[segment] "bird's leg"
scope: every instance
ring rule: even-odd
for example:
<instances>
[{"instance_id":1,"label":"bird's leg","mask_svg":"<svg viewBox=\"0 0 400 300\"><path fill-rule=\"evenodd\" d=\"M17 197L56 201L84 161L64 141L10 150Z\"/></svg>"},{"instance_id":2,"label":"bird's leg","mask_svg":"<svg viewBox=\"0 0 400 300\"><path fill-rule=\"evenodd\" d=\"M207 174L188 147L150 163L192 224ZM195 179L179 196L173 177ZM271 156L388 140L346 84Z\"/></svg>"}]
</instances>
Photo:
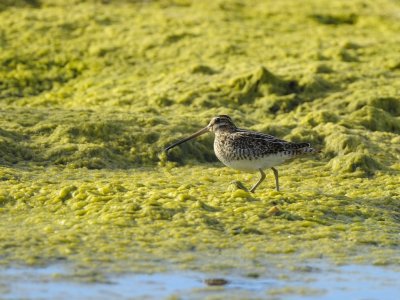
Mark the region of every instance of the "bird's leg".
<instances>
[{"instance_id":1,"label":"bird's leg","mask_svg":"<svg viewBox=\"0 0 400 300\"><path fill-rule=\"evenodd\" d=\"M279 191L280 191L279 185L278 170L273 167L270 168L273 170L275 178L276 184L276 190Z\"/></svg>"},{"instance_id":2,"label":"bird's leg","mask_svg":"<svg viewBox=\"0 0 400 300\"><path fill-rule=\"evenodd\" d=\"M250 192L254 193L256 189L261 183L265 178L266 176L262 169L259 169L261 176L259 180L250 190Z\"/></svg>"}]
</instances>

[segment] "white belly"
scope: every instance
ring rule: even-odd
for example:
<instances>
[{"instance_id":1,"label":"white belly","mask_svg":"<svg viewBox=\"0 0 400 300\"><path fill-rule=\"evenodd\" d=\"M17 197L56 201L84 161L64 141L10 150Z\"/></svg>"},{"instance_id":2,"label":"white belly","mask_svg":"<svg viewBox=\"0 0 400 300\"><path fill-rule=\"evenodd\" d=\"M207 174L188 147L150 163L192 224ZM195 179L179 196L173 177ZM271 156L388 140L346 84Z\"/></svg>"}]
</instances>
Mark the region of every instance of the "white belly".
<instances>
[{"instance_id":1,"label":"white belly","mask_svg":"<svg viewBox=\"0 0 400 300\"><path fill-rule=\"evenodd\" d=\"M229 161L222 159L218 156L222 163L231 168L243 171L255 171L261 169L263 170L269 168L282 164L286 160L291 157L285 155L279 154L272 154L274 155L269 155L261 158L249 160L233 160Z\"/></svg>"}]
</instances>

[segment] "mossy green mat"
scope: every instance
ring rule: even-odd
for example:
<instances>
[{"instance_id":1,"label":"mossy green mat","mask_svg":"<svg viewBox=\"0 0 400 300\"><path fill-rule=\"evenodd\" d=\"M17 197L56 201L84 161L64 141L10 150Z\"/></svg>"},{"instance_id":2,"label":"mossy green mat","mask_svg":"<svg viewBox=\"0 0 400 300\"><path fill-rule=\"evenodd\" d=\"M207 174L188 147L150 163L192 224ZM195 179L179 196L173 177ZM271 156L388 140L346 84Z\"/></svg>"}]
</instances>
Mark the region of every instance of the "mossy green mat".
<instances>
[{"instance_id":1,"label":"mossy green mat","mask_svg":"<svg viewBox=\"0 0 400 300\"><path fill-rule=\"evenodd\" d=\"M288 262L300 259L327 257L337 262L366 261L378 264L399 263L400 195L400 80L400 3L393 1L185 1L71 1L3 1L0 5L0 243L3 264L23 263L42 264L64 259L89 268L141 271L156 270L171 266L206 269L239 267L245 269L263 268L284 258ZM211 117L218 114L229 114L238 126L264 132L297 142L309 142L323 151L319 156L297 160L280 167L282 193L274 192L270 173L255 195L236 189L233 180L239 180L250 187L258 175L238 173L219 164L213 154L211 134L171 150L168 157L160 152L166 145L205 126Z\"/></svg>"}]
</instances>

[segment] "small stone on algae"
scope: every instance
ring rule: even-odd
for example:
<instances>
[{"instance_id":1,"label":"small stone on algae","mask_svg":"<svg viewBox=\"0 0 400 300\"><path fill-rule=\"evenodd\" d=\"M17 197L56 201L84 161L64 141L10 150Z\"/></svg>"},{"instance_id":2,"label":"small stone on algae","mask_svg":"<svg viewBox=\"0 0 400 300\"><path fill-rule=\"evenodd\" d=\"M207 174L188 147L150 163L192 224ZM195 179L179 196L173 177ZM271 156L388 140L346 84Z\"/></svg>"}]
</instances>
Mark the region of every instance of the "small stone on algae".
<instances>
[{"instance_id":1,"label":"small stone on algae","mask_svg":"<svg viewBox=\"0 0 400 300\"><path fill-rule=\"evenodd\" d=\"M270 208L267 212L268 215L271 216L278 215L282 212L281 211L277 206L274 206Z\"/></svg>"}]
</instances>

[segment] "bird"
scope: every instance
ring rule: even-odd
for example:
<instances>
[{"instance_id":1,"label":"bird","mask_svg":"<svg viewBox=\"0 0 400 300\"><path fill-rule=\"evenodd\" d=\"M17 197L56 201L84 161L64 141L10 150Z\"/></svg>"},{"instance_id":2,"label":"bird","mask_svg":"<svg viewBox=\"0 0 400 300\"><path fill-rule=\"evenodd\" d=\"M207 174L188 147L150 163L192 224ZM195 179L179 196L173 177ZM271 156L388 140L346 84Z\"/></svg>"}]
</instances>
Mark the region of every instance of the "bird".
<instances>
[{"instance_id":1,"label":"bird","mask_svg":"<svg viewBox=\"0 0 400 300\"><path fill-rule=\"evenodd\" d=\"M257 182L248 190L242 185L237 186L253 194L266 177L264 170L269 168L273 171L275 179L276 191L280 191L278 170L275 167L290 159L306 154L319 152L308 143L303 142L299 143L291 142L280 139L268 134L242 129L237 127L228 115L219 115L212 118L208 125L195 133L170 145L163 150L167 153L171 149L183 143L195 138L208 132L214 133L214 151L217 158L226 166L237 170L249 172L259 171L261 176Z\"/></svg>"}]
</instances>

